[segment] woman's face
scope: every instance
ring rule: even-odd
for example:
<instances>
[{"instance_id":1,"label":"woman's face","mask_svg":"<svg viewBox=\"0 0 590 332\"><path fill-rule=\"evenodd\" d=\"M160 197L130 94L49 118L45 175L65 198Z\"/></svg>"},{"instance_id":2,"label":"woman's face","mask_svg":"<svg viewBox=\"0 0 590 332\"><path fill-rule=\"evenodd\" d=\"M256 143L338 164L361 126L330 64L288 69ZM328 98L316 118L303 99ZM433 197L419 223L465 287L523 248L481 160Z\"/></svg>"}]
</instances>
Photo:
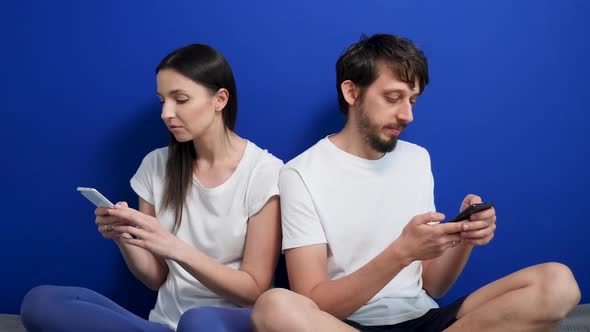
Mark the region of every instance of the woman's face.
<instances>
[{"instance_id":1,"label":"woman's face","mask_svg":"<svg viewBox=\"0 0 590 332\"><path fill-rule=\"evenodd\" d=\"M157 77L157 93L162 104L162 110L161 117L164 122L177 141L182 142L190 141L201 136L211 128L215 121L222 121L221 116L221 110L225 105L216 93L173 70L169 69L159 70Z\"/></svg>"}]
</instances>

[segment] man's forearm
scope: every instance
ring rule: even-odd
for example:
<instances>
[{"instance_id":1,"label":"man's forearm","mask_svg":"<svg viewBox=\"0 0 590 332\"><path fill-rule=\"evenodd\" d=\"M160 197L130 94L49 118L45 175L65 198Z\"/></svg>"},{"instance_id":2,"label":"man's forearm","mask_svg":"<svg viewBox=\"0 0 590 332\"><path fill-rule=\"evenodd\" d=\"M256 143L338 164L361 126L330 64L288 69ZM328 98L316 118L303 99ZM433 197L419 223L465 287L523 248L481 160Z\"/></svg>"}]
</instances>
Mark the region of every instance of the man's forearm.
<instances>
[{"instance_id":1,"label":"man's forearm","mask_svg":"<svg viewBox=\"0 0 590 332\"><path fill-rule=\"evenodd\" d=\"M453 248L450 248L444 255L428 261L423 261L423 287L431 297L438 298L444 296L454 283L463 270L473 248L471 245L463 243Z\"/></svg>"},{"instance_id":2,"label":"man's forearm","mask_svg":"<svg viewBox=\"0 0 590 332\"><path fill-rule=\"evenodd\" d=\"M394 244L392 244L380 254L374 258L358 270L342 278L335 280L329 280L321 283L312 289L309 294L304 294L311 298L322 310L340 319L345 319L364 305L400 272L404 268L409 264L400 254Z\"/></svg>"}]
</instances>

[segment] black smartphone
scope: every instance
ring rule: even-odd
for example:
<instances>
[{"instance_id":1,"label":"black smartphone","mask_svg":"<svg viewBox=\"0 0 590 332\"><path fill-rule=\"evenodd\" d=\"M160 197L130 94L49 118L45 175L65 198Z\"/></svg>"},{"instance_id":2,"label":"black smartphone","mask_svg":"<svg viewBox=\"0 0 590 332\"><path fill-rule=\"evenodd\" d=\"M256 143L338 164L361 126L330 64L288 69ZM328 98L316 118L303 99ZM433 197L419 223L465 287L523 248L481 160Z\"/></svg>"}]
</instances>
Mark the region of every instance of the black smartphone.
<instances>
[{"instance_id":1,"label":"black smartphone","mask_svg":"<svg viewBox=\"0 0 590 332\"><path fill-rule=\"evenodd\" d=\"M479 203L473 204L468 207L452 219L451 219L446 222L455 222L469 219L469 217L473 214L490 208L493 207L493 203L487 202L489 203Z\"/></svg>"}]
</instances>

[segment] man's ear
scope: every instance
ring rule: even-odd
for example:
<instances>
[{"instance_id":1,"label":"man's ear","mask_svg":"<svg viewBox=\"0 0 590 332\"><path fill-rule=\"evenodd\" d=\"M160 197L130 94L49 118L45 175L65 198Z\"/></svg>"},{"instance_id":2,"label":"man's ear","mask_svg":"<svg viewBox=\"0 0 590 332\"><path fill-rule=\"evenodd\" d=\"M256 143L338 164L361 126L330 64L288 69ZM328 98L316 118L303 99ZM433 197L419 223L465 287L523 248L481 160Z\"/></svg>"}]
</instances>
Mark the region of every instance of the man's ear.
<instances>
[{"instance_id":1,"label":"man's ear","mask_svg":"<svg viewBox=\"0 0 590 332\"><path fill-rule=\"evenodd\" d=\"M354 105L357 102L359 94L359 90L357 86L350 80L346 80L342 82L340 87L344 98L349 105L349 107Z\"/></svg>"},{"instance_id":2,"label":"man's ear","mask_svg":"<svg viewBox=\"0 0 590 332\"><path fill-rule=\"evenodd\" d=\"M229 93L227 89L223 88L220 88L216 93L214 97L215 105L215 109L216 111L220 111L224 109L228 102L229 98Z\"/></svg>"}]
</instances>

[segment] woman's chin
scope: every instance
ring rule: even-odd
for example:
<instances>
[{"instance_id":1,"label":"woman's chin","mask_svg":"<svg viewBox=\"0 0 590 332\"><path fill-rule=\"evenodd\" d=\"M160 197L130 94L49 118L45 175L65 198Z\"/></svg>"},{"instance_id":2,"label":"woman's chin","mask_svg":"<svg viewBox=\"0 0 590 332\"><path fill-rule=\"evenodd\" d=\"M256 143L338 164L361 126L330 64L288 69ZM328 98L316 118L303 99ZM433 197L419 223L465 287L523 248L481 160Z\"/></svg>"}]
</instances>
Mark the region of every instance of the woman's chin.
<instances>
[{"instance_id":1,"label":"woman's chin","mask_svg":"<svg viewBox=\"0 0 590 332\"><path fill-rule=\"evenodd\" d=\"M181 135L174 135L175 139L180 143L183 143L187 142L192 141L193 138L188 135L183 135L179 134Z\"/></svg>"}]
</instances>

